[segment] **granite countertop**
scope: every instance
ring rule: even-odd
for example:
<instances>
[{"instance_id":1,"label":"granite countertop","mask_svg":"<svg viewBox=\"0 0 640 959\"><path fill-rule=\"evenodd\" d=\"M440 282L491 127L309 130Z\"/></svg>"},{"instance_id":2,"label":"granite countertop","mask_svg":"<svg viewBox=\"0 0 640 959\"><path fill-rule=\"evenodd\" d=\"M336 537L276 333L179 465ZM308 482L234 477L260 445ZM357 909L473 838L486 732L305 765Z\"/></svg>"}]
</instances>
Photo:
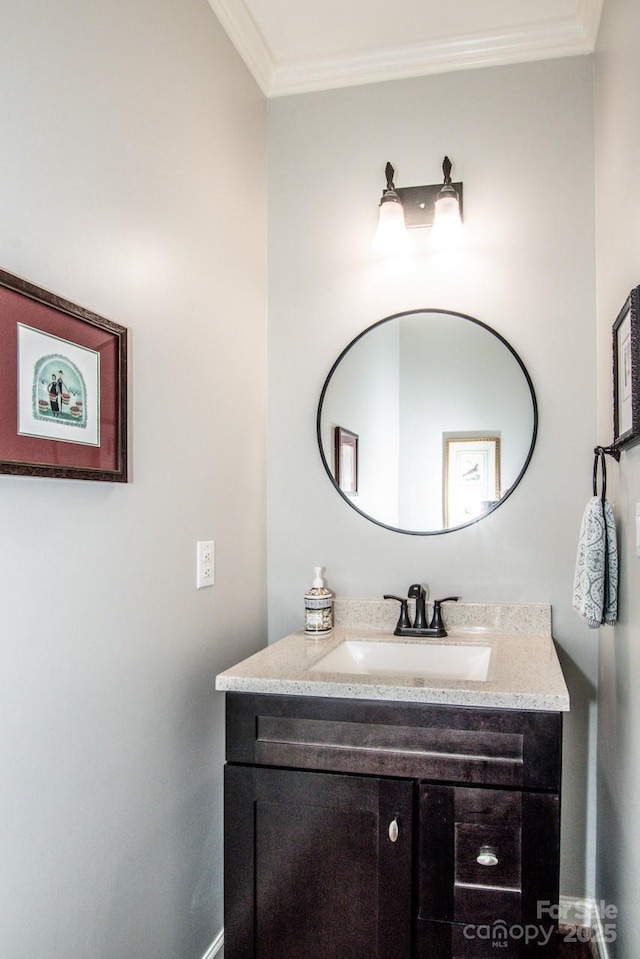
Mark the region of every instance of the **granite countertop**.
<instances>
[{"instance_id":1,"label":"granite countertop","mask_svg":"<svg viewBox=\"0 0 640 959\"><path fill-rule=\"evenodd\" d=\"M341 609L336 603L336 627L325 637L310 637L302 631L287 636L216 676L216 690L427 703L526 710L567 711L570 707L569 697L551 633L551 608L542 604L448 604L442 608L449 635L444 639L416 639L393 636L393 625L382 624L373 606L379 606L381 617L388 617L388 607L373 601L346 601ZM351 673L313 672L313 667L339 644L350 639L391 642L490 646L491 654L487 677L485 681L388 674L367 675Z\"/></svg>"}]
</instances>

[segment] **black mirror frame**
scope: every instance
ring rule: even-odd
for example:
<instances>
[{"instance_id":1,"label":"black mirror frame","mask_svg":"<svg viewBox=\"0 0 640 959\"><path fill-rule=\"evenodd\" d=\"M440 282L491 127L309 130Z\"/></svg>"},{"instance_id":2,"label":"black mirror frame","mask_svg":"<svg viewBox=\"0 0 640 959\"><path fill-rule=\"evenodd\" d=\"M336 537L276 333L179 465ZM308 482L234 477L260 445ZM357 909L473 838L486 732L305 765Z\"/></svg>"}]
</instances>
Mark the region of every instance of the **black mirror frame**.
<instances>
[{"instance_id":1,"label":"black mirror frame","mask_svg":"<svg viewBox=\"0 0 640 959\"><path fill-rule=\"evenodd\" d=\"M521 358L508 341L499 333L487 324L470 315L447 309L425 308L404 311L387 316L361 331L342 351L332 366L324 382L319 399L316 420L316 434L321 459L326 472L335 489L344 501L354 510L370 522L390 531L413 536L429 536L446 534L471 526L485 518L501 506L509 497L521 481L530 463L536 443L538 427L538 405L532 380ZM435 313L463 318L484 329L499 340L516 361L527 383L531 397L533 413L533 425L531 443L523 465L515 480L502 498L483 513L469 522L452 527L429 531L410 530L392 526L378 520L361 510L340 488L335 479L325 455L322 442L321 419L324 399L331 380L341 361L362 338L378 327L388 322L406 316Z\"/></svg>"}]
</instances>

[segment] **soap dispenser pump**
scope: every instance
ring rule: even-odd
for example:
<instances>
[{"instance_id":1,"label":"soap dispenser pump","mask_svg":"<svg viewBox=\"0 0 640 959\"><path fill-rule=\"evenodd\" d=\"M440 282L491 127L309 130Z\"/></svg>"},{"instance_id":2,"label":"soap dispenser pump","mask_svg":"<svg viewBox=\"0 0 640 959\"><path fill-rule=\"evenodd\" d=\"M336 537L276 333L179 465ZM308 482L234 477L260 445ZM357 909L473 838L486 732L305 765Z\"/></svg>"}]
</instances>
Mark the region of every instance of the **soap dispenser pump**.
<instances>
[{"instance_id":1,"label":"soap dispenser pump","mask_svg":"<svg viewBox=\"0 0 640 959\"><path fill-rule=\"evenodd\" d=\"M305 633L318 636L329 633L333 627L333 593L325 586L322 576L322 567L314 567L314 579L311 587L305 595Z\"/></svg>"}]
</instances>

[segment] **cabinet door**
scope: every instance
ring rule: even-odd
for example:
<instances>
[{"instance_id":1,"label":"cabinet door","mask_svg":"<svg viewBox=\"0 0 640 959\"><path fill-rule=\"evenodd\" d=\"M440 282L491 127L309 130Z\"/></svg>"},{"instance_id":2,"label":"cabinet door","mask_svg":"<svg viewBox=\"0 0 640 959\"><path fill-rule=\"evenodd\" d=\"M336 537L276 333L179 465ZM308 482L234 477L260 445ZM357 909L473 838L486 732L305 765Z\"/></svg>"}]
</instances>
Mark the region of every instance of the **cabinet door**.
<instances>
[{"instance_id":1,"label":"cabinet door","mask_svg":"<svg viewBox=\"0 0 640 959\"><path fill-rule=\"evenodd\" d=\"M555 956L554 922L549 918L549 907L558 900L558 797L553 795L469 787L451 787L424 784L420 790L420 838L418 956L433 959L483 959Z\"/></svg>"},{"instance_id":2,"label":"cabinet door","mask_svg":"<svg viewBox=\"0 0 640 959\"><path fill-rule=\"evenodd\" d=\"M412 783L402 781L229 765L225 769L225 959L408 959L411 953L411 897Z\"/></svg>"}]
</instances>

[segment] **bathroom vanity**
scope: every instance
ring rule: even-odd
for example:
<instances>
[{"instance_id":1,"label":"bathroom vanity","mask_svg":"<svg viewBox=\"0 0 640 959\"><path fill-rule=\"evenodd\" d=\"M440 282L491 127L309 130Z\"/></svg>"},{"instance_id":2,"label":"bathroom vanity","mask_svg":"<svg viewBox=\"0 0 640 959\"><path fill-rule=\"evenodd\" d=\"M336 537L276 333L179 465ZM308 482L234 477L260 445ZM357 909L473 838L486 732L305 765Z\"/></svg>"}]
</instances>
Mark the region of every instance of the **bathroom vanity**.
<instances>
[{"instance_id":1,"label":"bathroom vanity","mask_svg":"<svg viewBox=\"0 0 640 959\"><path fill-rule=\"evenodd\" d=\"M447 613L451 633L441 647L464 647L462 657L472 658L482 648L491 650L485 679L468 679L459 665L441 667L459 675L439 676L432 662L421 676L413 658L403 674L405 640L394 640L388 630L345 625L320 642L295 633L220 675L216 687L227 690L227 746L225 774L225 958L230 959L479 959L486 957L555 957L551 906L558 901L559 826L562 714L570 703L551 637L549 607L465 607ZM388 672L389 666L365 665L360 673L331 655L354 639L368 644L398 642L398 675ZM326 671L324 659L340 672Z\"/></svg>"}]
</instances>

